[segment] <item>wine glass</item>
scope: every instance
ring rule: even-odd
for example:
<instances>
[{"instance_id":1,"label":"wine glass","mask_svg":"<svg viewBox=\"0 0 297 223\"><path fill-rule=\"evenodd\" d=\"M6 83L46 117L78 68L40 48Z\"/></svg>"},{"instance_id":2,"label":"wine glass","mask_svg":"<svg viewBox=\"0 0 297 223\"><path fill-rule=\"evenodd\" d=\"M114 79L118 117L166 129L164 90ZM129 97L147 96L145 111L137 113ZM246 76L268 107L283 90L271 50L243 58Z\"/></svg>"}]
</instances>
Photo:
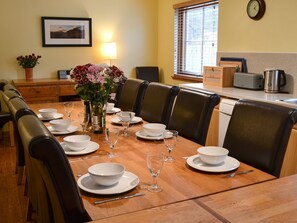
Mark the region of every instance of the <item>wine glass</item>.
<instances>
[{"instance_id":1,"label":"wine glass","mask_svg":"<svg viewBox=\"0 0 297 223\"><path fill-rule=\"evenodd\" d=\"M79 112L78 116L81 127L82 125L83 134L86 134L86 128L88 124L90 119L90 115L89 113Z\"/></svg>"},{"instance_id":2,"label":"wine glass","mask_svg":"<svg viewBox=\"0 0 297 223\"><path fill-rule=\"evenodd\" d=\"M130 123L134 117L135 115L135 113L133 112L126 112L125 111L117 113L117 115L121 122L123 127L124 127L123 136L127 137L128 136L129 136L128 132L128 128L130 124Z\"/></svg>"},{"instance_id":3,"label":"wine glass","mask_svg":"<svg viewBox=\"0 0 297 223\"><path fill-rule=\"evenodd\" d=\"M63 105L64 105L64 109L68 117L68 119L72 120L71 119L72 112L74 108L74 103L72 102L64 102Z\"/></svg>"},{"instance_id":4,"label":"wine glass","mask_svg":"<svg viewBox=\"0 0 297 223\"><path fill-rule=\"evenodd\" d=\"M177 140L178 132L174 130L166 130L163 132L163 136L164 144L166 147L168 151L168 155L165 159L165 162L169 162L170 163L174 162L174 160L171 155L172 152L176 144Z\"/></svg>"},{"instance_id":5,"label":"wine glass","mask_svg":"<svg viewBox=\"0 0 297 223\"><path fill-rule=\"evenodd\" d=\"M107 141L111 150L110 155L109 153L109 158L114 158L118 156L118 155L114 153L115 146L118 140L119 132L119 128L106 128L105 132L106 138Z\"/></svg>"},{"instance_id":6,"label":"wine glass","mask_svg":"<svg viewBox=\"0 0 297 223\"><path fill-rule=\"evenodd\" d=\"M162 191L162 189L157 183L157 178L159 175L163 166L164 160L164 156L162 152L158 151L152 151L147 154L146 159L147 163L147 167L149 171L153 178L153 184L148 187L147 189L152 192L158 192Z\"/></svg>"}]
</instances>

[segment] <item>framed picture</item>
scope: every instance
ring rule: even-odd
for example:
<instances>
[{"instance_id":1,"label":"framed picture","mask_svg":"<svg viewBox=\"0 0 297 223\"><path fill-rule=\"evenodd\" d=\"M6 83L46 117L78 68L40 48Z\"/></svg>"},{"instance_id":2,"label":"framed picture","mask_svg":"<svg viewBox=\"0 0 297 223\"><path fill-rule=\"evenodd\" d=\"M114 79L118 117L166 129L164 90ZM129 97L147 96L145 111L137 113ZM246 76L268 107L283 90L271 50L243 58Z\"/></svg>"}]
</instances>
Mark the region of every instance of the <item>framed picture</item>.
<instances>
[{"instance_id":1,"label":"framed picture","mask_svg":"<svg viewBox=\"0 0 297 223\"><path fill-rule=\"evenodd\" d=\"M78 18L56 17L41 17L42 21L42 43L43 47L74 47L83 46L88 47L92 46L92 18Z\"/></svg>"}]
</instances>

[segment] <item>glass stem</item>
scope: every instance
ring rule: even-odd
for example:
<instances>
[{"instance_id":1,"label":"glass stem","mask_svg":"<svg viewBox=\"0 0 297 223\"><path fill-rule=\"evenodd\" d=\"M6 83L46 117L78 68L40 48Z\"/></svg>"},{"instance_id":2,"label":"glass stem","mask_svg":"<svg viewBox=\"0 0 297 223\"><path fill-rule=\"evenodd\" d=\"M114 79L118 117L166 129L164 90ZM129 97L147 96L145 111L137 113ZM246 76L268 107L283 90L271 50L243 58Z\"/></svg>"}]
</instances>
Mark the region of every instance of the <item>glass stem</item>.
<instances>
[{"instance_id":1,"label":"glass stem","mask_svg":"<svg viewBox=\"0 0 297 223\"><path fill-rule=\"evenodd\" d=\"M153 183L152 187L155 188L157 188L158 187L157 182L157 176L154 177L153 175Z\"/></svg>"}]
</instances>

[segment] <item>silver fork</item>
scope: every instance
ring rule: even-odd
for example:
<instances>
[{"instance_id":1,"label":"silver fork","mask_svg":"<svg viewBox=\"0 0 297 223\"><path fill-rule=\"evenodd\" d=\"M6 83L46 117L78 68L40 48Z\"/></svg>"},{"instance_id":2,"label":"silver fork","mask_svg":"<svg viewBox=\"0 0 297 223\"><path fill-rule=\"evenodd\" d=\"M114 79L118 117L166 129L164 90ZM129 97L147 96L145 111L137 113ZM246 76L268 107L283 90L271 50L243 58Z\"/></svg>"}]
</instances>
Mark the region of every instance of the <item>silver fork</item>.
<instances>
[{"instance_id":1,"label":"silver fork","mask_svg":"<svg viewBox=\"0 0 297 223\"><path fill-rule=\"evenodd\" d=\"M237 175L245 174L255 171L251 169L251 170L242 171L236 172L234 172L230 174L223 176L227 178L232 178Z\"/></svg>"}]
</instances>

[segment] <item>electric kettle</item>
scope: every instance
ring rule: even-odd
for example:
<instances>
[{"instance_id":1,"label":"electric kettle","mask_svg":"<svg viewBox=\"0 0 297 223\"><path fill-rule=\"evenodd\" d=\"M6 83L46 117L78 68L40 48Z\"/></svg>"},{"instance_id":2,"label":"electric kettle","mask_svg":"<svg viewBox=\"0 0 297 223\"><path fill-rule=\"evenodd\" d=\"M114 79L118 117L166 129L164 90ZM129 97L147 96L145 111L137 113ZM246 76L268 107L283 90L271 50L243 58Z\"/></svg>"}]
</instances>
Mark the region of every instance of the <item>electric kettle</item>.
<instances>
[{"instance_id":1,"label":"electric kettle","mask_svg":"<svg viewBox=\"0 0 297 223\"><path fill-rule=\"evenodd\" d=\"M280 92L280 88L286 85L286 78L284 70L274 69L265 69L264 74L264 89L266 93L276 93Z\"/></svg>"}]
</instances>

